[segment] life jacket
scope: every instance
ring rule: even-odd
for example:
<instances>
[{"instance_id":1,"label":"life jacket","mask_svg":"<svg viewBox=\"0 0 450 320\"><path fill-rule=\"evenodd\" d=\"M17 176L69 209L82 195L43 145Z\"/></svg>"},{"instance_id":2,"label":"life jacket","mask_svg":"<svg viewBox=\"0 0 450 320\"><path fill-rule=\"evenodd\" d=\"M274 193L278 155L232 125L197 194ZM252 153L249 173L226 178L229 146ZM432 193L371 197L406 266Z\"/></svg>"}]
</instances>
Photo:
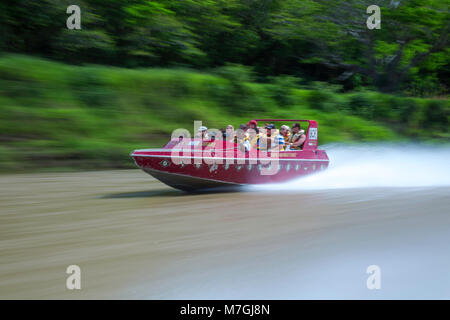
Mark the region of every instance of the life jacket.
<instances>
[{"instance_id":1,"label":"life jacket","mask_svg":"<svg viewBox=\"0 0 450 320\"><path fill-rule=\"evenodd\" d=\"M295 134L291 134L289 137L288 141L289 143L293 143L297 141L301 138L301 136L305 134L304 131L305 130L300 130L299 132ZM297 150L301 150L302 146L297 146L299 147L291 147L291 149Z\"/></svg>"}]
</instances>

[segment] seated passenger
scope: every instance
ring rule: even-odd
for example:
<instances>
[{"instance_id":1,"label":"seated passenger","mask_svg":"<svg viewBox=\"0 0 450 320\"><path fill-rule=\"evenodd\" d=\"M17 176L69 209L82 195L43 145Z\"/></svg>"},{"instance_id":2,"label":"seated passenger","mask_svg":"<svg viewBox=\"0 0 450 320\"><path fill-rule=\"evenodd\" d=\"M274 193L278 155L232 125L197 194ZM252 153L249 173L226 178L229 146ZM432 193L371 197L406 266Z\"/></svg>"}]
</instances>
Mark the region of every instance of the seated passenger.
<instances>
[{"instance_id":1,"label":"seated passenger","mask_svg":"<svg viewBox=\"0 0 450 320\"><path fill-rule=\"evenodd\" d=\"M288 143L289 150L301 150L306 139L306 135L304 134L304 130L302 130L299 123L295 123L292 127L292 133L289 138L289 145Z\"/></svg>"},{"instance_id":2,"label":"seated passenger","mask_svg":"<svg viewBox=\"0 0 450 320\"><path fill-rule=\"evenodd\" d=\"M252 120L248 122L246 128L248 129L246 130L252 129L256 130L258 129L257 126L257 122L256 120Z\"/></svg>"},{"instance_id":3,"label":"seated passenger","mask_svg":"<svg viewBox=\"0 0 450 320\"><path fill-rule=\"evenodd\" d=\"M272 146L272 148L278 146L278 150L280 151L284 150L285 146L285 139L283 135L278 131L276 130L274 125L272 124L271 123L268 127L272 129L272 133L271 133L274 138L274 143Z\"/></svg>"},{"instance_id":4,"label":"seated passenger","mask_svg":"<svg viewBox=\"0 0 450 320\"><path fill-rule=\"evenodd\" d=\"M229 124L230 125L227 125L223 138L225 140L231 142L237 143L237 134L235 130L233 125Z\"/></svg>"},{"instance_id":5,"label":"seated passenger","mask_svg":"<svg viewBox=\"0 0 450 320\"><path fill-rule=\"evenodd\" d=\"M195 138L200 138L204 140L209 140L210 138L208 134L207 133L208 128L204 126L201 126L198 130L195 136Z\"/></svg>"},{"instance_id":6,"label":"seated passenger","mask_svg":"<svg viewBox=\"0 0 450 320\"><path fill-rule=\"evenodd\" d=\"M229 124L231 125L227 125L226 129L224 131L224 137L223 135L224 140L233 140L235 136L236 133L235 133L233 125Z\"/></svg>"},{"instance_id":7,"label":"seated passenger","mask_svg":"<svg viewBox=\"0 0 450 320\"><path fill-rule=\"evenodd\" d=\"M241 124L239 128L235 133L235 142L239 145L239 149L243 152L245 151L244 144L244 143L246 136L246 132L247 128L245 124Z\"/></svg>"},{"instance_id":8,"label":"seated passenger","mask_svg":"<svg viewBox=\"0 0 450 320\"><path fill-rule=\"evenodd\" d=\"M220 137L221 140L223 137L224 131L223 127L222 129L219 129L218 132L214 131L210 131L210 140L214 141Z\"/></svg>"},{"instance_id":9,"label":"seated passenger","mask_svg":"<svg viewBox=\"0 0 450 320\"><path fill-rule=\"evenodd\" d=\"M280 149L277 149L281 151L284 149L285 141L283 136L276 130L274 125L273 124L269 124L265 126L266 132L265 136L263 137L266 139L261 139L260 145L260 149L267 150L271 150L277 147Z\"/></svg>"},{"instance_id":10,"label":"seated passenger","mask_svg":"<svg viewBox=\"0 0 450 320\"><path fill-rule=\"evenodd\" d=\"M280 128L280 133L284 138L285 144L285 148L289 142L289 139L290 135L291 135L289 126L285 125L282 125Z\"/></svg>"},{"instance_id":11,"label":"seated passenger","mask_svg":"<svg viewBox=\"0 0 450 320\"><path fill-rule=\"evenodd\" d=\"M244 143L245 151L250 151L250 149L254 148L259 149L259 142L260 138L259 129L254 125L247 129L247 131L245 135L243 143Z\"/></svg>"}]
</instances>

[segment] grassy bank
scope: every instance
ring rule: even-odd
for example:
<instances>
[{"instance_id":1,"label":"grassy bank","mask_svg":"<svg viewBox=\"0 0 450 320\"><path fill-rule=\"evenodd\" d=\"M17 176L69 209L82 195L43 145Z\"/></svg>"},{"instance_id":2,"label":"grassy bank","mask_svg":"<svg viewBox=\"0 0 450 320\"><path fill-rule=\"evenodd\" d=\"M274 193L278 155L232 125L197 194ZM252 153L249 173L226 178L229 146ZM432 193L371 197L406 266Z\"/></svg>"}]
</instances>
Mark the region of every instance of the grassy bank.
<instances>
[{"instance_id":1,"label":"grassy bank","mask_svg":"<svg viewBox=\"0 0 450 320\"><path fill-rule=\"evenodd\" d=\"M310 118L319 121L319 143L358 141L382 141L414 138L424 140L449 140L448 130L449 108L448 100L402 98L373 92L338 94L333 87L317 84L299 84L290 78L279 78L264 84L254 82L250 72L240 67L226 67L209 74L185 70L146 69L134 70L92 66L71 66L29 57L9 55L0 57L0 171L10 171L43 168L91 169L96 168L134 167L128 155L131 150L144 147L161 146L176 128L193 129L193 120L202 120L207 127L221 128L230 123L236 126L256 117Z\"/></svg>"}]
</instances>

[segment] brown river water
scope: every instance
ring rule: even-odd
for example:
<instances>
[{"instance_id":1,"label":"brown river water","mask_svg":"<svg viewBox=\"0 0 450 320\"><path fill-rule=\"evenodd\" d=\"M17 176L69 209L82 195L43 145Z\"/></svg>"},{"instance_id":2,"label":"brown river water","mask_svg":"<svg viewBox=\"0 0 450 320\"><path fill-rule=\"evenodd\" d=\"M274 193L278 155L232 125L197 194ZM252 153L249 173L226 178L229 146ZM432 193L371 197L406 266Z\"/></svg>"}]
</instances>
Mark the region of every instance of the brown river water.
<instances>
[{"instance_id":1,"label":"brown river water","mask_svg":"<svg viewBox=\"0 0 450 320\"><path fill-rule=\"evenodd\" d=\"M445 171L432 177L414 174L419 183L411 187L411 174L400 175L393 162L387 176L395 178L389 184L377 174L363 176L361 172L370 172L371 163L365 162L366 168L352 168L358 173L344 181L346 167L332 168L324 177L314 176L288 185L246 189L239 192L190 194L171 189L138 170L123 170L75 173L49 173L2 175L0 179L0 299L317 299L351 299L450 298L450 186ZM66 286L68 265L78 265L81 270L81 290L68 290ZM369 265L378 265L382 282L380 289L369 290L365 282L370 275L366 271Z\"/></svg>"}]
</instances>

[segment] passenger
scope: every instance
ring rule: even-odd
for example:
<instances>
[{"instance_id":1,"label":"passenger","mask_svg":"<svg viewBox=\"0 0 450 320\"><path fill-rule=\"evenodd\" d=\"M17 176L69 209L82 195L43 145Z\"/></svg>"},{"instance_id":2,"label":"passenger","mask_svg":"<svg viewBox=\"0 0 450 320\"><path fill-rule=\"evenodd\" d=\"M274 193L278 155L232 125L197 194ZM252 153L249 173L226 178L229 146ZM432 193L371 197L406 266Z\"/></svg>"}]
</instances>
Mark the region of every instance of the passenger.
<instances>
[{"instance_id":1,"label":"passenger","mask_svg":"<svg viewBox=\"0 0 450 320\"><path fill-rule=\"evenodd\" d=\"M280 128L280 134L283 136L285 143L283 150L285 150L289 142L289 138L290 136L291 135L289 126L285 125L282 125Z\"/></svg>"},{"instance_id":2,"label":"passenger","mask_svg":"<svg viewBox=\"0 0 450 320\"><path fill-rule=\"evenodd\" d=\"M230 140L234 138L235 137L235 133L233 125L229 124L231 125L227 125L226 130L224 132L224 139Z\"/></svg>"},{"instance_id":3,"label":"passenger","mask_svg":"<svg viewBox=\"0 0 450 320\"><path fill-rule=\"evenodd\" d=\"M237 137L236 133L234 129L234 126L230 124L231 125L227 125L226 130L224 134L224 135L223 139L229 141L233 141L231 142L237 143Z\"/></svg>"},{"instance_id":4,"label":"passenger","mask_svg":"<svg viewBox=\"0 0 450 320\"><path fill-rule=\"evenodd\" d=\"M256 120L252 120L247 123L244 141L245 150L248 151L252 148L257 148L258 150L259 138L259 130L257 126L257 122Z\"/></svg>"},{"instance_id":5,"label":"passenger","mask_svg":"<svg viewBox=\"0 0 450 320\"><path fill-rule=\"evenodd\" d=\"M244 146L246 151L250 151L250 149L254 148L259 149L259 142L260 138L259 129L257 128L255 123L248 123L251 125L249 125L246 133L245 134L244 141Z\"/></svg>"},{"instance_id":6,"label":"passenger","mask_svg":"<svg viewBox=\"0 0 450 320\"><path fill-rule=\"evenodd\" d=\"M288 143L289 150L301 150L306 139L306 135L304 134L304 130L302 130L300 125L299 123L295 123L292 127L292 133L289 138L289 145Z\"/></svg>"},{"instance_id":7,"label":"passenger","mask_svg":"<svg viewBox=\"0 0 450 320\"><path fill-rule=\"evenodd\" d=\"M207 133L208 128L204 126L201 126L198 130L196 135L195 136L196 138L200 138L204 140L208 140L210 139L208 134Z\"/></svg>"},{"instance_id":8,"label":"passenger","mask_svg":"<svg viewBox=\"0 0 450 320\"><path fill-rule=\"evenodd\" d=\"M275 143L278 147L279 152L284 150L286 145L285 138L280 132L276 131L274 136L275 138Z\"/></svg>"},{"instance_id":9,"label":"passenger","mask_svg":"<svg viewBox=\"0 0 450 320\"><path fill-rule=\"evenodd\" d=\"M215 137L219 134L215 131L210 130L212 131L210 131L209 140L215 141L214 140L217 138Z\"/></svg>"},{"instance_id":10,"label":"passenger","mask_svg":"<svg viewBox=\"0 0 450 320\"><path fill-rule=\"evenodd\" d=\"M245 124L241 124L238 131L236 133L236 142L238 145L241 151L244 152L245 150L244 143L245 143L247 127Z\"/></svg>"},{"instance_id":11,"label":"passenger","mask_svg":"<svg viewBox=\"0 0 450 320\"><path fill-rule=\"evenodd\" d=\"M265 139L263 139L260 143L260 148L266 150L271 150L274 148L278 147L280 151L284 149L285 141L283 136L276 130L274 125L273 124L269 124L265 126L266 132Z\"/></svg>"},{"instance_id":12,"label":"passenger","mask_svg":"<svg viewBox=\"0 0 450 320\"><path fill-rule=\"evenodd\" d=\"M258 129L257 125L257 121L256 120L252 120L248 122L247 125L247 131L248 129L252 129L257 130Z\"/></svg>"}]
</instances>

